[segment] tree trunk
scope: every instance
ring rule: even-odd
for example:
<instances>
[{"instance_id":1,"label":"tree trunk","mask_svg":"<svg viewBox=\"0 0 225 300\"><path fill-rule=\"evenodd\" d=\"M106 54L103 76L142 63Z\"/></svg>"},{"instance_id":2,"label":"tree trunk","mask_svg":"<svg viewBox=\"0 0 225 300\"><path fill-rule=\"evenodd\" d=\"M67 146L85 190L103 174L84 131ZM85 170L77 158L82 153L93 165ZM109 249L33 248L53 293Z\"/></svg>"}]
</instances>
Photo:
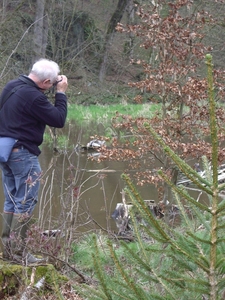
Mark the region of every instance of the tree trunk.
<instances>
[{"instance_id":1,"label":"tree trunk","mask_svg":"<svg viewBox=\"0 0 225 300\"><path fill-rule=\"evenodd\" d=\"M127 14L128 16L128 24L134 24L134 15L135 11L134 0L130 0L128 4ZM130 32L127 44L127 48L126 51L128 56L129 54L129 58L132 59L133 57L133 53L134 39L135 37L133 32Z\"/></svg>"},{"instance_id":2,"label":"tree trunk","mask_svg":"<svg viewBox=\"0 0 225 300\"><path fill-rule=\"evenodd\" d=\"M45 11L45 0L37 0L36 3L36 12L34 28L34 33L33 54L34 52L33 58L33 62L40 58L45 56L47 41L48 24L47 17L48 16L44 15Z\"/></svg>"},{"instance_id":3,"label":"tree trunk","mask_svg":"<svg viewBox=\"0 0 225 300\"><path fill-rule=\"evenodd\" d=\"M112 16L109 22L105 40L105 42L102 53L103 53L103 58L100 66L99 79L102 82L104 80L106 73L108 58L108 56L111 44L112 41L114 36L115 30L117 23L121 20L124 13L126 7L129 2L133 0L119 0L115 11Z\"/></svg>"}]
</instances>

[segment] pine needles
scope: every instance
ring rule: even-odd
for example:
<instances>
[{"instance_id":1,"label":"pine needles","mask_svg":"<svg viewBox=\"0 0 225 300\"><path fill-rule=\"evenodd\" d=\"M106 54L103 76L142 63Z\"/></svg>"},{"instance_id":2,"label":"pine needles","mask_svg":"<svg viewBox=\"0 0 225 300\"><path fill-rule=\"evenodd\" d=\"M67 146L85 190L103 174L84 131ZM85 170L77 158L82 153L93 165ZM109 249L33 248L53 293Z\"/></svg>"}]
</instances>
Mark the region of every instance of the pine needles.
<instances>
[{"instance_id":1,"label":"pine needles","mask_svg":"<svg viewBox=\"0 0 225 300\"><path fill-rule=\"evenodd\" d=\"M143 300L154 299L185 299L203 299L214 300L223 299L225 288L224 274L225 270L225 244L224 233L225 223L224 214L225 202L221 197L221 192L224 188L224 184L218 185L218 144L217 127L215 115L215 102L213 90L212 69L212 57L207 54L209 106L212 149L212 162L207 161L206 157L203 157L203 163L206 176L203 178L189 166L168 147L160 136L146 123L146 129L148 129L162 149L185 175L198 187L200 191L208 196L209 205L198 202L194 197L189 195L185 187L178 187L172 183L168 177L160 170L159 174L172 189L175 201L179 210L181 222L179 226L174 227L153 215L128 176L123 173L122 177L126 183L125 192L129 197L134 207L130 212L132 227L139 248L129 248L127 243L120 243L126 253L125 262L118 256L111 242L107 243L114 266L114 276L109 276L103 271L98 254L98 248L96 243L94 259L96 273L99 280L98 294L96 299L120 300L125 299L139 299ZM192 218L187 214L185 202L192 214ZM141 216L141 222L136 221L136 212ZM132 265L131 269L127 268L128 262Z\"/></svg>"}]
</instances>

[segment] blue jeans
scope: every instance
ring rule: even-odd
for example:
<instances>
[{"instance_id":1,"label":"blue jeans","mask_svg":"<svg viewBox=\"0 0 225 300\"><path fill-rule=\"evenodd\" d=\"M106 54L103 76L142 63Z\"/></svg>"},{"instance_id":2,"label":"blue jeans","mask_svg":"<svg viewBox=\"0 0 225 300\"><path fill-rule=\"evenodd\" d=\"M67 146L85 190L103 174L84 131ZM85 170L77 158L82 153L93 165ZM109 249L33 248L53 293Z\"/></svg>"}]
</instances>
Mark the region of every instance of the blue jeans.
<instances>
[{"instance_id":1,"label":"blue jeans","mask_svg":"<svg viewBox=\"0 0 225 300\"><path fill-rule=\"evenodd\" d=\"M30 215L33 211L38 200L38 192L40 184L41 172L41 168L38 159L38 157L32 154L26 149L22 147L22 148L17 150L17 152L12 152L7 163L1 162L0 167L2 170L2 177L3 189L5 198L4 205L4 212L8 213L21 214L26 213Z\"/></svg>"}]
</instances>

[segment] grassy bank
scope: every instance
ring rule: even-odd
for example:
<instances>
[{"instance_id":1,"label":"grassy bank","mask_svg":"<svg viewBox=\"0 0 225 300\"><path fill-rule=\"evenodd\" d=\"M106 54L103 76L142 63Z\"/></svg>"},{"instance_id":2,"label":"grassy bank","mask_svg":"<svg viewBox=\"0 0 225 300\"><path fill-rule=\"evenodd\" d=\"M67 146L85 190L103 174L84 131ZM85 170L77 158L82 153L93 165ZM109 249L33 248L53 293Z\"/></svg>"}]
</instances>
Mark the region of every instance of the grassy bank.
<instances>
[{"instance_id":1,"label":"grassy bank","mask_svg":"<svg viewBox=\"0 0 225 300\"><path fill-rule=\"evenodd\" d=\"M81 125L85 124L85 127L88 128L88 124L92 122L92 127L101 123L106 127L108 126L110 128L112 118L115 117L117 112L124 115L129 115L133 117L143 117L150 118L161 108L160 104L147 103L143 104L123 104L101 105L91 105L87 106L72 104L68 104L68 110L67 123L75 121L76 125ZM68 137L65 129L64 131L57 130L57 143L58 147L68 147ZM44 143L52 147L54 138L53 131L49 129L45 132ZM111 132L111 129L109 135L106 131L106 136L110 136Z\"/></svg>"},{"instance_id":2,"label":"grassy bank","mask_svg":"<svg viewBox=\"0 0 225 300\"><path fill-rule=\"evenodd\" d=\"M134 117L144 116L149 118L153 116L160 108L160 104L154 104L151 103L147 104L124 104L102 105L94 105L86 106L71 104L68 108L68 116L67 121L76 121L77 123L81 123L85 120L86 121L106 122L110 120L114 117L116 112Z\"/></svg>"}]
</instances>

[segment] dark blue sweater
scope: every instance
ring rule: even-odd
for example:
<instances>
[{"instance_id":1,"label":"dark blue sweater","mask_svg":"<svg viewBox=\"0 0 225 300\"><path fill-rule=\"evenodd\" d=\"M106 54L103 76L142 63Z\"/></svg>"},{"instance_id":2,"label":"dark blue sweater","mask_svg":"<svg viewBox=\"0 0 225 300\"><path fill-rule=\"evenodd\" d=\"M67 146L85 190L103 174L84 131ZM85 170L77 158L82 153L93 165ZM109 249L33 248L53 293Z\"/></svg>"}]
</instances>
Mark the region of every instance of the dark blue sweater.
<instances>
[{"instance_id":1,"label":"dark blue sweater","mask_svg":"<svg viewBox=\"0 0 225 300\"><path fill-rule=\"evenodd\" d=\"M55 98L55 105L51 104L46 96L30 78L26 77L33 85L33 86L26 83L7 99L0 112L0 136L5 136L12 137L18 140L14 147L17 147L22 145L32 153L38 156L41 152L38 146L43 142L43 137L46 124L52 127L61 128L64 126L67 114L67 97L62 93L56 93ZM2 97L15 87L24 83L20 79L16 79L7 83L2 92Z\"/></svg>"}]
</instances>

